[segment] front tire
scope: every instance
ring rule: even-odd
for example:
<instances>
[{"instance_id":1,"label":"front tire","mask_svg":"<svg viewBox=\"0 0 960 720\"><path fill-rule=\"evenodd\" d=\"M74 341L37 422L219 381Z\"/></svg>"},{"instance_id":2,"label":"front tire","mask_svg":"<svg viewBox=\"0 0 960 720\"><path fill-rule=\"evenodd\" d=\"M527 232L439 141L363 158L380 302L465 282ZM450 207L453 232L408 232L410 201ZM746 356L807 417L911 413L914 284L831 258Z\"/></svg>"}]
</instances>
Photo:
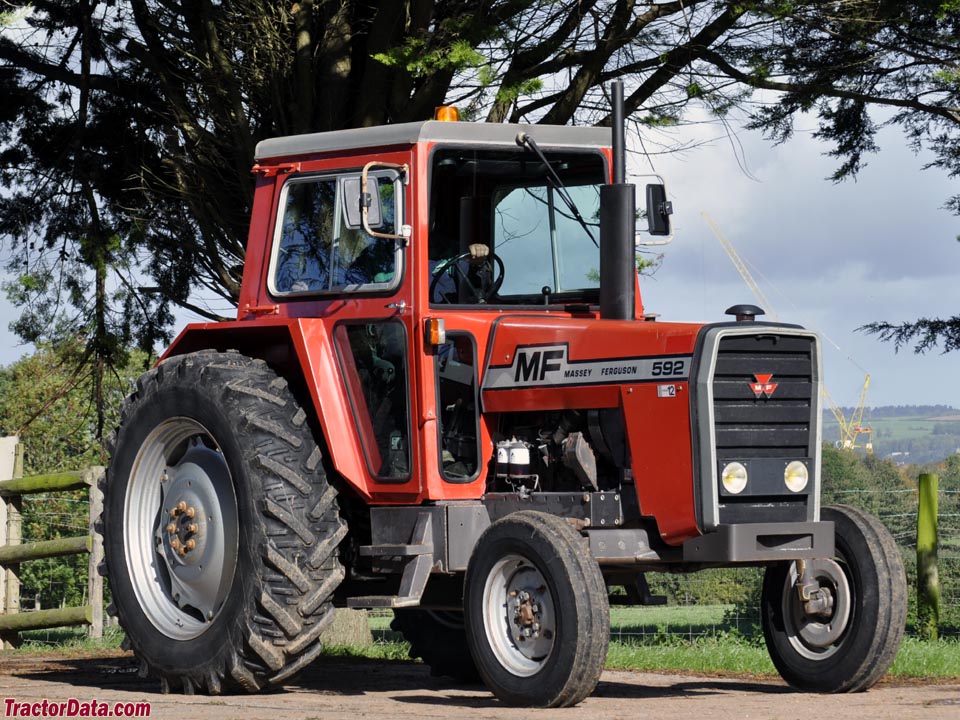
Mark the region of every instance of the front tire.
<instances>
[{"instance_id":1,"label":"front tire","mask_svg":"<svg viewBox=\"0 0 960 720\"><path fill-rule=\"evenodd\" d=\"M806 692L836 693L864 691L873 686L888 670L894 659L903 637L907 612L906 579L900 554L891 535L875 517L851 506L839 505L822 509L822 520L834 521L836 529L836 560L810 561L812 573L833 597L833 611L822 615L807 615L794 586L797 576L796 562L782 563L768 568L764 578L761 603L764 637L772 660L783 678L796 689Z\"/></svg>"},{"instance_id":2,"label":"front tire","mask_svg":"<svg viewBox=\"0 0 960 720\"><path fill-rule=\"evenodd\" d=\"M347 527L339 515L335 492L327 481L311 422L284 380L262 362L238 354L206 351L169 359L143 376L123 409L105 485L104 531L108 573L114 598L114 612L145 672L159 677L163 687L216 694L224 690L256 691L283 683L320 653L320 634L333 619L331 596L345 574L337 554Z\"/></svg>"},{"instance_id":3,"label":"front tire","mask_svg":"<svg viewBox=\"0 0 960 720\"><path fill-rule=\"evenodd\" d=\"M501 701L514 706L561 707L574 706L593 692L605 663L609 640L609 610L604 579L584 540L565 519L539 512L518 511L493 523L479 538L469 562L465 582L465 615L468 643L478 670L486 685Z\"/></svg>"}]
</instances>

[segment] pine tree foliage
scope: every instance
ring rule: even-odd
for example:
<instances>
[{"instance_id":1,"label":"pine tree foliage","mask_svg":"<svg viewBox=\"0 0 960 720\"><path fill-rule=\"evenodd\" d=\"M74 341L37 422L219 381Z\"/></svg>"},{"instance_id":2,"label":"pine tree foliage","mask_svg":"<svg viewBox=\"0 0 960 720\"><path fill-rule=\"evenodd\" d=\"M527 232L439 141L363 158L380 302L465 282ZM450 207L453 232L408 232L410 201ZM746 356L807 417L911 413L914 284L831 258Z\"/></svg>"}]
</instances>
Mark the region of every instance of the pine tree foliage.
<instances>
[{"instance_id":1,"label":"pine tree foliage","mask_svg":"<svg viewBox=\"0 0 960 720\"><path fill-rule=\"evenodd\" d=\"M256 0L33 0L28 14L0 32L0 232L15 280L9 291L26 312L16 328L27 339L86 333L91 356L107 368L124 364L118 350L136 340L145 348L168 335L173 303L212 319L228 316L237 299L254 181L250 173L255 144L266 137L430 118L436 104L456 103L470 120L598 124L609 123L606 86L613 78L624 78L632 120L648 133L686 121L694 107L725 123L736 107L777 142L790 138L798 112L814 113L837 161L835 180L853 176L876 149L876 107L885 107L884 122L902 127L910 144L932 148L935 164L951 175L960 174L960 42L960 4L955 0L840 0L836 2L777 0L301 0L279 3ZM197 307L197 294L219 300Z\"/></svg>"}]
</instances>

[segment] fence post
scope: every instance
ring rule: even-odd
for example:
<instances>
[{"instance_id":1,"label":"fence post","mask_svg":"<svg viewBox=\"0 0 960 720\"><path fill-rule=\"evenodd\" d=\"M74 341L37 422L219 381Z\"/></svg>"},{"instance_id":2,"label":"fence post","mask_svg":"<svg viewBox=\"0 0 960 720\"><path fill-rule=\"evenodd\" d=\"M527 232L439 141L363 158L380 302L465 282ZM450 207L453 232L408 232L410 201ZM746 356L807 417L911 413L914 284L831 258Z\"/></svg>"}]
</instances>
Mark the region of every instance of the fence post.
<instances>
[{"instance_id":1,"label":"fence post","mask_svg":"<svg viewBox=\"0 0 960 720\"><path fill-rule=\"evenodd\" d=\"M939 475L931 473L920 474L918 519L917 528L917 567L918 629L922 638L929 640L936 640L938 636L940 593L937 564L938 540L937 520L938 516L938 493Z\"/></svg>"},{"instance_id":2,"label":"fence post","mask_svg":"<svg viewBox=\"0 0 960 720\"><path fill-rule=\"evenodd\" d=\"M2 518L2 546L17 545L22 541L21 521L22 500L20 496L12 496L0 501L3 507ZM0 479L11 479L22 475L22 447L17 436L0 437ZM2 594L3 614L8 615L19 613L19 563L10 562L0 569L0 574L3 578L2 584L3 590ZM18 632L2 632L0 636L0 649L12 649L20 645Z\"/></svg>"},{"instance_id":3,"label":"fence post","mask_svg":"<svg viewBox=\"0 0 960 720\"><path fill-rule=\"evenodd\" d=\"M105 471L103 467L94 467L88 471L85 478L89 488L89 530L91 541L88 568L88 601L91 608L92 621L89 628L89 638L103 638L103 579L99 573L98 567L103 560L104 555L102 534L97 530L103 509L103 493L99 486L99 482Z\"/></svg>"}]
</instances>

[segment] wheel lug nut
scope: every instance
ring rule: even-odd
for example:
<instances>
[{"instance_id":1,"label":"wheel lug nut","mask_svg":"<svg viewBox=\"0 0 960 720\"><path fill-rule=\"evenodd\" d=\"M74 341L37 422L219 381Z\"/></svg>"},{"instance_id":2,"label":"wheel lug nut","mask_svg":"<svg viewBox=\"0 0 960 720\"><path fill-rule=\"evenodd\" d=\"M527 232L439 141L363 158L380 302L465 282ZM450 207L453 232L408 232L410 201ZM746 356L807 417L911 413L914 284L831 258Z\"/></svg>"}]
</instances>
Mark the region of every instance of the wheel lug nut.
<instances>
[{"instance_id":1,"label":"wheel lug nut","mask_svg":"<svg viewBox=\"0 0 960 720\"><path fill-rule=\"evenodd\" d=\"M175 519L178 515L180 511L177 507L173 507L169 512L170 517Z\"/></svg>"},{"instance_id":2,"label":"wheel lug nut","mask_svg":"<svg viewBox=\"0 0 960 720\"><path fill-rule=\"evenodd\" d=\"M185 542L184 546L186 550L191 550L195 548L196 546L196 541L193 539L189 539Z\"/></svg>"},{"instance_id":3,"label":"wheel lug nut","mask_svg":"<svg viewBox=\"0 0 960 720\"><path fill-rule=\"evenodd\" d=\"M192 524L189 524L187 529L189 533L195 534L197 533L199 529L198 524L194 523L190 523Z\"/></svg>"},{"instance_id":4,"label":"wheel lug nut","mask_svg":"<svg viewBox=\"0 0 960 720\"><path fill-rule=\"evenodd\" d=\"M171 522L167 526L167 532L172 535L176 533L176 527L177 529L176 523Z\"/></svg>"},{"instance_id":5,"label":"wheel lug nut","mask_svg":"<svg viewBox=\"0 0 960 720\"><path fill-rule=\"evenodd\" d=\"M187 506L185 501L181 500L176 506L179 512L184 512L187 510Z\"/></svg>"},{"instance_id":6,"label":"wheel lug nut","mask_svg":"<svg viewBox=\"0 0 960 720\"><path fill-rule=\"evenodd\" d=\"M179 539L175 537L170 541L170 545L173 550L178 550L180 547L180 543Z\"/></svg>"},{"instance_id":7,"label":"wheel lug nut","mask_svg":"<svg viewBox=\"0 0 960 720\"><path fill-rule=\"evenodd\" d=\"M195 507L191 506L185 508L185 512L186 516L189 519L193 519L195 516L196 512Z\"/></svg>"}]
</instances>

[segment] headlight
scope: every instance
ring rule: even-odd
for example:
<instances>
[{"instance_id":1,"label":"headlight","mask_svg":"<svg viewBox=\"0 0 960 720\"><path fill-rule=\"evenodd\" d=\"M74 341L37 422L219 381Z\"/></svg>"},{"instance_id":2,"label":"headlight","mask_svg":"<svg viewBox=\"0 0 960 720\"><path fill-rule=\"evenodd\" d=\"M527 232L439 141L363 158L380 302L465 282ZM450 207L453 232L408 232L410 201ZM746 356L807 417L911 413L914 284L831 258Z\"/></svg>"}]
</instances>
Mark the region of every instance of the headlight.
<instances>
[{"instance_id":1,"label":"headlight","mask_svg":"<svg viewBox=\"0 0 960 720\"><path fill-rule=\"evenodd\" d=\"M784 473L784 482L787 488L794 493L798 493L805 489L808 483L809 477L809 473L805 464L799 461L792 461L786 467Z\"/></svg>"},{"instance_id":2,"label":"headlight","mask_svg":"<svg viewBox=\"0 0 960 720\"><path fill-rule=\"evenodd\" d=\"M746 467L742 464L738 462L732 462L723 467L722 473L722 482L723 486L729 493L738 494L744 490L747 484L748 478Z\"/></svg>"}]
</instances>

